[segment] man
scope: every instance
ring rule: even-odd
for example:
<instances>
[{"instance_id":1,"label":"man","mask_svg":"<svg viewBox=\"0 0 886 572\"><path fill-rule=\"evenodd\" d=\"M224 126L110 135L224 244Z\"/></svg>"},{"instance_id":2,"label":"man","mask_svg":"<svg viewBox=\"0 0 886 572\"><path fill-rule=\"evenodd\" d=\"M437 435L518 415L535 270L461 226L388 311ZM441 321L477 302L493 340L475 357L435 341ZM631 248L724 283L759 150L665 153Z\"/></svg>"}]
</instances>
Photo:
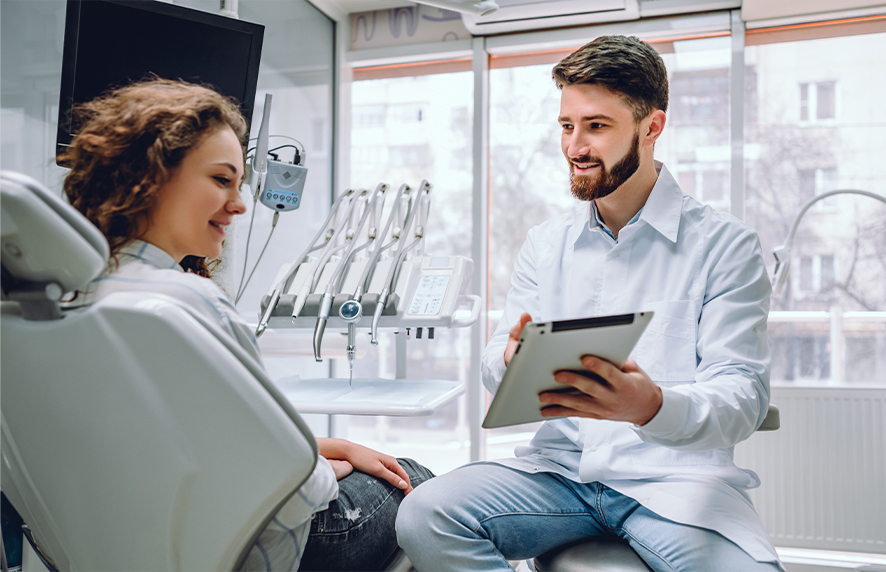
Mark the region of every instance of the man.
<instances>
[{"instance_id":1,"label":"man","mask_svg":"<svg viewBox=\"0 0 886 572\"><path fill-rule=\"evenodd\" d=\"M653 310L655 316L623 369L590 356L582 364L606 383L574 373L560 372L555 380L579 391L539 395L545 416L568 416L545 422L528 447L517 448L516 458L468 465L431 481L407 497L396 522L399 542L419 570L507 570L507 560L530 558L567 543L594 536L621 536L654 570L779 570L777 555L745 491L760 485L756 475L733 465L732 447L752 434L765 417L769 402L767 322L770 288L756 234L736 219L711 209L684 195L666 167L653 160L653 146L665 127L668 93L667 73L661 57L649 45L633 37L600 37L562 60L552 72L561 93L562 149L570 168L572 193L585 203L531 230L516 262L505 313L483 356L483 382L492 393L497 389L525 323Z\"/></svg>"}]
</instances>

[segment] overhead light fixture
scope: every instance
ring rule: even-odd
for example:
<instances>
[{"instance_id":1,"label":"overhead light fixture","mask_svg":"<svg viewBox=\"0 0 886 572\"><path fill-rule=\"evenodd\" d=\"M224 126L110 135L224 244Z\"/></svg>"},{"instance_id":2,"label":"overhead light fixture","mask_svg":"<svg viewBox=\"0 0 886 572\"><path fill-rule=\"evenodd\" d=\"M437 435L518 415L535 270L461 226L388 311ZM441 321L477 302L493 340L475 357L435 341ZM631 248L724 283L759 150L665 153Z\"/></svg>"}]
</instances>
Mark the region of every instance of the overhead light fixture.
<instances>
[{"instance_id":1,"label":"overhead light fixture","mask_svg":"<svg viewBox=\"0 0 886 572\"><path fill-rule=\"evenodd\" d=\"M499 7L494 0L413 0L418 3L448 10L479 16L484 16L498 10Z\"/></svg>"}]
</instances>

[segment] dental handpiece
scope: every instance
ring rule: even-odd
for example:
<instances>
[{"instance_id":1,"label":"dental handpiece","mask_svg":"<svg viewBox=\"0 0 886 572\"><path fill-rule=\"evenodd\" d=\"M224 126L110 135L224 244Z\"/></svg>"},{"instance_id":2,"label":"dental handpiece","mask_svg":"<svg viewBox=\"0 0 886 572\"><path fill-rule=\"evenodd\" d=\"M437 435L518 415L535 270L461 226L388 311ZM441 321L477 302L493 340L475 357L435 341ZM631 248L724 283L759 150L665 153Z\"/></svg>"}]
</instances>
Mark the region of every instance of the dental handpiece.
<instances>
[{"instance_id":1,"label":"dental handpiece","mask_svg":"<svg viewBox=\"0 0 886 572\"><path fill-rule=\"evenodd\" d=\"M336 290L339 277L343 274L345 266L350 259L356 245L356 240L372 211L372 205L379 193L383 193L387 188L386 184L380 183L366 200L366 206L356 226L349 228L346 238L346 248L327 285L322 299L314 334L314 352L316 361L322 361L321 353L322 339ZM346 216L346 220L351 218L357 200L353 199ZM368 192L364 190L361 194L361 198L366 196Z\"/></svg>"},{"instance_id":2,"label":"dental handpiece","mask_svg":"<svg viewBox=\"0 0 886 572\"><path fill-rule=\"evenodd\" d=\"M358 288L365 290L366 284L369 280L371 273L375 267L382 251L393 245L396 240L391 242L388 246L383 245L383 240L388 234L395 219L399 213L399 206L402 196L410 194L411 188L407 185L402 183L394 199L393 206L389 215L383 231L375 239L379 245L374 249L371 260L368 262L358 283ZM371 345L376 346L378 345L377 333L378 323L387 300L387 296L388 288L384 286L378 300L373 316L370 329L370 338Z\"/></svg>"},{"instance_id":3,"label":"dental handpiece","mask_svg":"<svg viewBox=\"0 0 886 572\"><path fill-rule=\"evenodd\" d=\"M315 359L318 363L322 361L321 352L322 340L328 320L334 297L334 294L328 290L322 295L321 299L314 331L313 344ZM336 248L333 248L332 239L330 239L316 262L312 275L307 281L311 283L313 288L320 277L316 275L319 267L321 269ZM333 233L337 236L345 226L356 203L356 199L352 198L341 224ZM354 190L348 190L347 195L353 196Z\"/></svg>"},{"instance_id":4,"label":"dental handpiece","mask_svg":"<svg viewBox=\"0 0 886 572\"><path fill-rule=\"evenodd\" d=\"M334 296L326 291L322 296L313 338L313 347L316 361L321 363L322 359L320 352L323 336L333 301Z\"/></svg>"},{"instance_id":5,"label":"dental handpiece","mask_svg":"<svg viewBox=\"0 0 886 572\"><path fill-rule=\"evenodd\" d=\"M417 243L413 242L408 247L391 251L392 263L388 270L378 302L374 312L370 330L370 343L374 346L378 345L377 333L379 321L390 294L396 286L393 280L397 270L402 262L404 254ZM396 234L392 246L399 246L403 236L410 229L417 212L421 209L422 203L430 191L431 185L424 179L420 187L420 194L415 198L402 226Z\"/></svg>"},{"instance_id":6,"label":"dental handpiece","mask_svg":"<svg viewBox=\"0 0 886 572\"><path fill-rule=\"evenodd\" d=\"M326 232L342 201L348 195L344 192L335 202L332 206L326 220L302 254L296 259L282 279L278 282L273 291L268 305L260 320L255 332L256 337L260 337L267 328L271 316L287 286L287 282L293 277L304 260L311 251L317 249L316 244L321 237ZM303 306L304 300L301 301Z\"/></svg>"}]
</instances>

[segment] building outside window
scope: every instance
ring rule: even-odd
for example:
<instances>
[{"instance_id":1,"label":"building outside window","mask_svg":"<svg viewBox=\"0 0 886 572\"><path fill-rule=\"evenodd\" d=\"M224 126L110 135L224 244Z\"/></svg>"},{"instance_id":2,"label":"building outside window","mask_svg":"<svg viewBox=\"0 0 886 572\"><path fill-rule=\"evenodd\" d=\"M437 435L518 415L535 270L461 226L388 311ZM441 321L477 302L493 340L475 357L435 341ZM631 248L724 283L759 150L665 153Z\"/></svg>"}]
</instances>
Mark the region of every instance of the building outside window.
<instances>
[{"instance_id":1,"label":"building outside window","mask_svg":"<svg viewBox=\"0 0 886 572\"><path fill-rule=\"evenodd\" d=\"M859 189L886 194L886 175L881 168L880 143L886 134L886 114L876 94L886 90L886 80L869 72L886 66L886 33L872 33L831 37L823 26L812 35L802 30L775 43L758 43L752 31L747 32L746 61L755 78L748 100L745 128L746 147L755 146L760 152L746 156L746 222L758 232L771 275L774 268L773 248L783 243L801 206L820 194L837 189ZM816 203L803 217L794 241L790 285L781 296L773 296L769 330L773 353L772 384L837 385L882 384L886 378L886 321L875 317L886 308L886 261L882 245L886 243L886 205L865 197L838 195ZM799 92L799 115L790 111Z\"/></svg>"}]
</instances>

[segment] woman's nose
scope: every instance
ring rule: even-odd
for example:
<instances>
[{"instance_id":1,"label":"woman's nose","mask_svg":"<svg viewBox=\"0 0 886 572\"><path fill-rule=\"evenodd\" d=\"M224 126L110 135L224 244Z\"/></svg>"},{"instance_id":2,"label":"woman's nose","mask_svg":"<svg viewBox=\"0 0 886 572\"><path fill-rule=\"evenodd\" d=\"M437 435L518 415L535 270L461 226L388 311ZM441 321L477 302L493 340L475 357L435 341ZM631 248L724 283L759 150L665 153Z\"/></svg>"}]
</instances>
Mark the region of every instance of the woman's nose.
<instances>
[{"instance_id":1,"label":"woman's nose","mask_svg":"<svg viewBox=\"0 0 886 572\"><path fill-rule=\"evenodd\" d=\"M246 212L246 206L242 198L241 194L238 189L232 198L226 205L226 209L231 213L235 215L242 214Z\"/></svg>"}]
</instances>

